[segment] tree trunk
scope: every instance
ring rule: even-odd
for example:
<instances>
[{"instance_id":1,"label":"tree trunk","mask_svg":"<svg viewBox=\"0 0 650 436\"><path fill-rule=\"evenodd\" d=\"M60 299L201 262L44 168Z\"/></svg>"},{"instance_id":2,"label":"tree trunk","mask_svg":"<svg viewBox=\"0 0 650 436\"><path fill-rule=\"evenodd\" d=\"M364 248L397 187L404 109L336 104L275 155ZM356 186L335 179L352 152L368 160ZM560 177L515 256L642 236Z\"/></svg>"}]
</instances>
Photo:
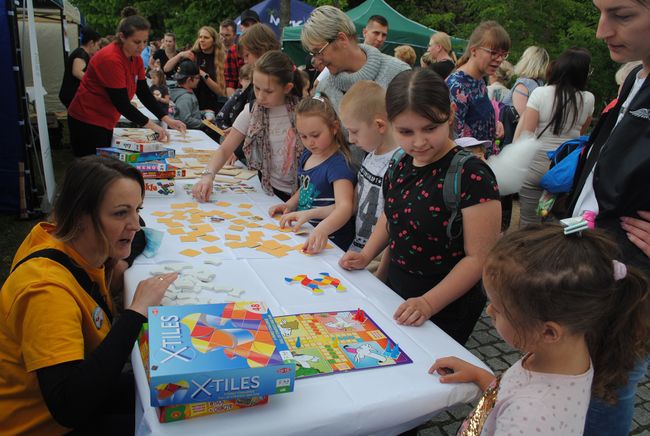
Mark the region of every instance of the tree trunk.
<instances>
[{"instance_id":1,"label":"tree trunk","mask_svg":"<svg viewBox=\"0 0 650 436\"><path fill-rule=\"evenodd\" d=\"M291 15L291 0L280 0L280 33L282 36L283 29L288 26L290 21Z\"/></svg>"}]
</instances>

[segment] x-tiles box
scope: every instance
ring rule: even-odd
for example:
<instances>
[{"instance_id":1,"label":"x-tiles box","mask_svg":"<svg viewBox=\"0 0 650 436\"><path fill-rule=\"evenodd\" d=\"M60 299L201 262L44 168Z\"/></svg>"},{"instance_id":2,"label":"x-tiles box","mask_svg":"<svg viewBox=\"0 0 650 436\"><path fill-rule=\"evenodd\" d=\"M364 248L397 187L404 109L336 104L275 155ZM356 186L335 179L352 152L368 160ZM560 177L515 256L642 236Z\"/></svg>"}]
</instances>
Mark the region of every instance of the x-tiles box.
<instances>
[{"instance_id":1,"label":"x-tiles box","mask_svg":"<svg viewBox=\"0 0 650 436\"><path fill-rule=\"evenodd\" d=\"M151 400L152 406L157 406L225 400L239 400L293 391L295 375L295 361L270 312L262 302L234 302L221 304L149 307L149 365ZM166 396L170 383L176 388L172 397Z\"/></svg>"}]
</instances>

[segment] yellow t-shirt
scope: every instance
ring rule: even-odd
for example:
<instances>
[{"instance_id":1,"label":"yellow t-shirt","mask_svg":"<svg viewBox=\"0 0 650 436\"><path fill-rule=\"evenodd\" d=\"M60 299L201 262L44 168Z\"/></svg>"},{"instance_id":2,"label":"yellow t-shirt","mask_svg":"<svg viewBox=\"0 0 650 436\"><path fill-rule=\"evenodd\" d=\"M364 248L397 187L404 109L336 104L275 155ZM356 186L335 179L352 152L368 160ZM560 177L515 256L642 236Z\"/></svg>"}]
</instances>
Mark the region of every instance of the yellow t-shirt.
<instances>
[{"instance_id":1,"label":"yellow t-shirt","mask_svg":"<svg viewBox=\"0 0 650 436\"><path fill-rule=\"evenodd\" d=\"M101 343L110 329L108 318L67 269L56 262L45 258L34 258L23 264L12 273L0 291L0 427L3 434L19 434L26 433L44 435L65 433L69 430L57 424L50 414L39 389L36 370L62 363L83 359ZM38 223L20 246L13 261L12 266L33 252L47 248L53 248L65 252L73 261L84 269L93 281L99 284L100 293L104 296L112 311L111 300L108 295L103 268L90 267L77 252L52 236L53 225L46 223Z\"/></svg>"}]
</instances>

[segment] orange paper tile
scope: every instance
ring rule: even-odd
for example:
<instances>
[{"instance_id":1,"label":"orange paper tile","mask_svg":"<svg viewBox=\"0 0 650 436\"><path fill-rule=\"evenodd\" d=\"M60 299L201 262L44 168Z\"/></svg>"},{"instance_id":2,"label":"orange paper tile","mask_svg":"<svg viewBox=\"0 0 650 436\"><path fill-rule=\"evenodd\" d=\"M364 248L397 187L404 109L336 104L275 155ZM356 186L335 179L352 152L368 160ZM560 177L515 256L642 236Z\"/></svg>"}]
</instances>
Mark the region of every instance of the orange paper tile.
<instances>
[{"instance_id":1,"label":"orange paper tile","mask_svg":"<svg viewBox=\"0 0 650 436\"><path fill-rule=\"evenodd\" d=\"M201 254L199 251L191 249L187 249L180 252L178 253L185 256L192 257L194 257Z\"/></svg>"}]
</instances>

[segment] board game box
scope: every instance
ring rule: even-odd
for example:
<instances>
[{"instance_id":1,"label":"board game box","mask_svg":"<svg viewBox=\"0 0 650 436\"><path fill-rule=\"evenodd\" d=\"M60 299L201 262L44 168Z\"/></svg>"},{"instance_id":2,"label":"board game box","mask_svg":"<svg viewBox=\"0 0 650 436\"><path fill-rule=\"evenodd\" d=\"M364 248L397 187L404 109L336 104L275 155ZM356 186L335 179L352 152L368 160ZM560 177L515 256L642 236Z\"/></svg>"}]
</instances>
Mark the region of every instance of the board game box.
<instances>
[{"instance_id":1,"label":"board game box","mask_svg":"<svg viewBox=\"0 0 650 436\"><path fill-rule=\"evenodd\" d=\"M412 363L408 355L400 349L397 343L389 338L379 326L361 309L358 310L301 314L274 317L276 322L296 361L296 379L349 371Z\"/></svg>"},{"instance_id":2,"label":"board game box","mask_svg":"<svg viewBox=\"0 0 650 436\"><path fill-rule=\"evenodd\" d=\"M151 406L160 406L229 400L243 400L293 391L295 375L295 362L269 310L262 302L235 302L218 304L149 307L149 357L148 370L150 377Z\"/></svg>"},{"instance_id":3,"label":"board game box","mask_svg":"<svg viewBox=\"0 0 650 436\"><path fill-rule=\"evenodd\" d=\"M230 412L232 411L255 406L260 406L268 403L268 396L263 396L239 400L227 400L189 404L184 404L161 406L157 408L157 413L159 422L164 423L190 419L205 416ZM138 341L140 353L147 377L149 380L149 353L148 330L148 324L144 323L138 338ZM176 388L174 384L167 385L166 395L174 396ZM185 386L180 386L177 388L185 388Z\"/></svg>"},{"instance_id":4,"label":"board game box","mask_svg":"<svg viewBox=\"0 0 650 436\"><path fill-rule=\"evenodd\" d=\"M151 161L155 161L168 158L175 158L175 150L170 148L165 148L159 151L141 152L133 152L111 147L107 148L96 148L96 154L98 155L116 158L125 162L129 163Z\"/></svg>"},{"instance_id":5,"label":"board game box","mask_svg":"<svg viewBox=\"0 0 650 436\"><path fill-rule=\"evenodd\" d=\"M175 189L175 179L144 179L145 193L145 197L168 197L175 196L176 192Z\"/></svg>"}]
</instances>

